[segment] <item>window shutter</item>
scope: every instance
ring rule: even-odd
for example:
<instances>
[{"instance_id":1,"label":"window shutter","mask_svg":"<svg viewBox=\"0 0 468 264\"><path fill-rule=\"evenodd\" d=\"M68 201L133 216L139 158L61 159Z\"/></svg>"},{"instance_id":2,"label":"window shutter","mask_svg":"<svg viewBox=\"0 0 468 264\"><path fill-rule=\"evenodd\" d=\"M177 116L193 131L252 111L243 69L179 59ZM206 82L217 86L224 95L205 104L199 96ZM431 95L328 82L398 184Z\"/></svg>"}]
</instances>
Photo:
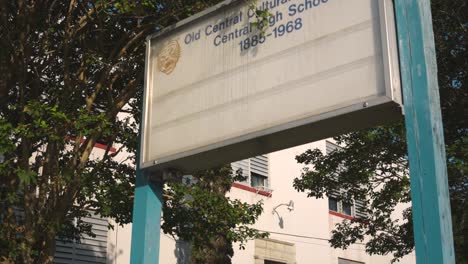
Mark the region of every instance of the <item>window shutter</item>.
<instances>
[{"instance_id":1,"label":"window shutter","mask_svg":"<svg viewBox=\"0 0 468 264\"><path fill-rule=\"evenodd\" d=\"M238 161L231 163L232 168L233 172L235 172L239 169L242 169L242 175L247 176L248 176L250 170L249 167L249 159L245 159L245 160Z\"/></svg>"},{"instance_id":2,"label":"window shutter","mask_svg":"<svg viewBox=\"0 0 468 264\"><path fill-rule=\"evenodd\" d=\"M249 181L250 168L249 163L250 163L248 159L243 160L234 162L231 164L233 172L235 174L238 169L242 169L242 174L245 178L246 176L246 180L239 183L241 183L247 185L248 185Z\"/></svg>"},{"instance_id":3,"label":"window shutter","mask_svg":"<svg viewBox=\"0 0 468 264\"><path fill-rule=\"evenodd\" d=\"M268 177L268 160L267 156L263 155L259 156L258 156L251 158L250 159L250 168L252 173L255 173L263 176Z\"/></svg>"},{"instance_id":4,"label":"window shutter","mask_svg":"<svg viewBox=\"0 0 468 264\"><path fill-rule=\"evenodd\" d=\"M243 176L247 177L246 181L239 182L246 185L251 185L251 179L252 175L255 175L265 177L265 182L266 188L268 185L268 175L269 161L267 155L262 155L231 163L232 168L235 173L238 169L242 169Z\"/></svg>"},{"instance_id":5,"label":"window shutter","mask_svg":"<svg viewBox=\"0 0 468 264\"><path fill-rule=\"evenodd\" d=\"M353 203L354 211L354 217L359 218L363 218L367 216L365 212L365 205L363 201L361 200L354 200L354 205ZM326 141L326 153L327 155L339 149L341 148L339 146L328 141ZM336 198L340 195L340 190L334 190L328 194L328 197ZM343 212L343 205L341 202L338 204L339 210L338 208L339 212ZM334 177L337 179L337 176Z\"/></svg>"},{"instance_id":6,"label":"window shutter","mask_svg":"<svg viewBox=\"0 0 468 264\"><path fill-rule=\"evenodd\" d=\"M355 216L358 218L363 218L367 217L367 215L365 211L365 205L363 201L361 200L356 200L354 201L355 205Z\"/></svg>"},{"instance_id":7,"label":"window shutter","mask_svg":"<svg viewBox=\"0 0 468 264\"><path fill-rule=\"evenodd\" d=\"M328 141L326 141L326 153L327 155L333 152L334 151L339 149L340 147L337 145Z\"/></svg>"},{"instance_id":8,"label":"window shutter","mask_svg":"<svg viewBox=\"0 0 468 264\"><path fill-rule=\"evenodd\" d=\"M56 240L56 248L53 262L59 264L81 264L88 263L93 264L102 263L106 263L107 259L107 246L108 224L107 219L103 219L95 215L91 215L91 217L83 218L82 221L92 224L92 230L96 237L94 238L85 235L80 242L67 242Z\"/></svg>"}]
</instances>

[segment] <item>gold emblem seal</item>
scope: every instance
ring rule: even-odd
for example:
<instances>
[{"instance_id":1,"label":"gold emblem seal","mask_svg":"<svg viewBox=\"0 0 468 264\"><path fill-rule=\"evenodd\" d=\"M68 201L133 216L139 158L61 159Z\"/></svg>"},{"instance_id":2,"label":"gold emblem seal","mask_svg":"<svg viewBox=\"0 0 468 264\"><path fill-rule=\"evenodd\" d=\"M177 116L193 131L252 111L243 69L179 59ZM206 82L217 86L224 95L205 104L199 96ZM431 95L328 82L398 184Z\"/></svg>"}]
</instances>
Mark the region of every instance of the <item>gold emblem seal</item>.
<instances>
[{"instance_id":1,"label":"gold emblem seal","mask_svg":"<svg viewBox=\"0 0 468 264\"><path fill-rule=\"evenodd\" d=\"M166 42L160 52L157 58L157 68L159 71L164 73L168 75L172 73L176 66L181 54L181 49L179 44L177 40L171 40L167 42Z\"/></svg>"}]
</instances>

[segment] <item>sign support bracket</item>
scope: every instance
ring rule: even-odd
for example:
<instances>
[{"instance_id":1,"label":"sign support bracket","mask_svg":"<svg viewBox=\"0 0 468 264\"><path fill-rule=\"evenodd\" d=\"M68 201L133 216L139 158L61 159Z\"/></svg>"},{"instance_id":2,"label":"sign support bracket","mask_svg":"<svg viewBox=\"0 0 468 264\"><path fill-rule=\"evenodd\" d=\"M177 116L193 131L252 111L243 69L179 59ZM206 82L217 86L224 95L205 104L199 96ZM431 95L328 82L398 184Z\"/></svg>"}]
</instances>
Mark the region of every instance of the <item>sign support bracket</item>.
<instances>
[{"instance_id":1,"label":"sign support bracket","mask_svg":"<svg viewBox=\"0 0 468 264\"><path fill-rule=\"evenodd\" d=\"M437 76L437 70L430 4L430 0L395 0L395 12L399 47L401 76L403 92L408 151L410 166L411 187L414 233L417 263L441 263L450 264L455 263L451 217L444 141Z\"/></svg>"}]
</instances>

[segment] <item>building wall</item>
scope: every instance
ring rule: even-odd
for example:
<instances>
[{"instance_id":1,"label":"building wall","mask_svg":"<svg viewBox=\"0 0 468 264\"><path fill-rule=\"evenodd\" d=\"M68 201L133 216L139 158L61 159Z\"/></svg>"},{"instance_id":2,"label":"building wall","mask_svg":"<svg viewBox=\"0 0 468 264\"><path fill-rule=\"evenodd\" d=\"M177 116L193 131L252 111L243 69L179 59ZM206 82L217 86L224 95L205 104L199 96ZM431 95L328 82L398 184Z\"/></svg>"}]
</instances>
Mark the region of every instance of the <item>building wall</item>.
<instances>
[{"instance_id":1,"label":"building wall","mask_svg":"<svg viewBox=\"0 0 468 264\"><path fill-rule=\"evenodd\" d=\"M390 263L391 256L370 256L365 253L364 245L360 244L353 245L347 250L332 249L327 242L334 224L344 220L344 218L330 214L328 208L328 198L321 199L307 198L306 194L297 192L292 186L293 179L301 174L302 165L296 163L295 157L310 148L319 148L325 152L326 140L316 142L268 154L269 160L269 186L272 191L271 196L239 188L233 187L228 195L233 198L237 198L246 202L253 203L263 199L264 205L264 211L255 226L257 229L270 232L269 238L272 242L267 246L263 246L262 241L250 241L244 250L238 250L238 245L235 245L235 254L232 262L236 264L263 263L264 255L279 257L271 260L281 261L281 257L272 253L275 248L280 251L288 252L294 249L295 255L295 263L299 264L312 263L324 263L337 264L339 258L365 263ZM131 224L123 227L116 226L114 230L110 230L108 236L108 263L119 264L129 263L130 256ZM186 253L185 245L176 244L172 237L161 233L160 264L179 263L188 263ZM414 254L410 254L400 262L404 264L415 263ZM287 205L292 200L294 204L294 210L289 211ZM288 253L284 253L284 263L293 263L287 258ZM273 242L278 241L293 247L282 246Z\"/></svg>"}]
</instances>

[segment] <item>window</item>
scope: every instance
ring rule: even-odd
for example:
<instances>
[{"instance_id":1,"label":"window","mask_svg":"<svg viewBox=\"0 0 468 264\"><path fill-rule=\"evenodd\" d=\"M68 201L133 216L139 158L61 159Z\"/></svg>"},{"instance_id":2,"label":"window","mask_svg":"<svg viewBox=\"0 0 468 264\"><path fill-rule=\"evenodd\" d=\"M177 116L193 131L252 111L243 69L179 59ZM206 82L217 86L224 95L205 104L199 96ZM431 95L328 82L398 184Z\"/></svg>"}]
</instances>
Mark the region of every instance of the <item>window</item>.
<instances>
[{"instance_id":1,"label":"window","mask_svg":"<svg viewBox=\"0 0 468 264\"><path fill-rule=\"evenodd\" d=\"M270 260L264 260L264 264L286 264L286 262L281 262Z\"/></svg>"},{"instance_id":2,"label":"window","mask_svg":"<svg viewBox=\"0 0 468 264\"><path fill-rule=\"evenodd\" d=\"M364 262L360 262L346 259L340 258L338 258L338 264L365 264Z\"/></svg>"},{"instance_id":3,"label":"window","mask_svg":"<svg viewBox=\"0 0 468 264\"><path fill-rule=\"evenodd\" d=\"M329 210L332 211L346 215L355 217L354 210L354 206L352 205L339 200L336 197L338 196L335 194L329 194L328 197Z\"/></svg>"},{"instance_id":4,"label":"window","mask_svg":"<svg viewBox=\"0 0 468 264\"><path fill-rule=\"evenodd\" d=\"M342 206L342 210L343 214L348 215L350 215L351 217L352 213L352 208L353 206L351 204L345 203L343 201Z\"/></svg>"},{"instance_id":5,"label":"window","mask_svg":"<svg viewBox=\"0 0 468 264\"><path fill-rule=\"evenodd\" d=\"M177 238L175 246L175 250L174 252L176 256L177 260L176 264L190 264L191 252L192 251L191 244L190 242L185 241L178 239Z\"/></svg>"},{"instance_id":6,"label":"window","mask_svg":"<svg viewBox=\"0 0 468 264\"><path fill-rule=\"evenodd\" d=\"M56 245L53 263L93 263L107 263L107 242L108 224L107 219L100 218L99 216L93 214L89 217L81 219L85 222L92 224L92 230L96 237L92 237L85 235L80 242L66 242L56 239Z\"/></svg>"},{"instance_id":7,"label":"window","mask_svg":"<svg viewBox=\"0 0 468 264\"><path fill-rule=\"evenodd\" d=\"M243 182L239 182L242 184L259 189L268 190L269 186L268 175L268 155L262 155L251 158L235 162L231 164L234 171L241 169L243 174L247 179Z\"/></svg>"},{"instance_id":8,"label":"window","mask_svg":"<svg viewBox=\"0 0 468 264\"><path fill-rule=\"evenodd\" d=\"M296 251L295 244L292 243L274 239L255 239L255 245L254 258L256 259L255 263L272 264L291 264L296 263Z\"/></svg>"},{"instance_id":9,"label":"window","mask_svg":"<svg viewBox=\"0 0 468 264\"><path fill-rule=\"evenodd\" d=\"M357 218L366 216L364 202L359 200L354 200L352 204L346 203L337 199L337 192L335 192L331 194L328 194L328 200L329 210L335 212L353 217L357 217Z\"/></svg>"},{"instance_id":10,"label":"window","mask_svg":"<svg viewBox=\"0 0 468 264\"><path fill-rule=\"evenodd\" d=\"M329 199L329 210L332 211L339 212L338 200L335 198L331 196L327 199Z\"/></svg>"},{"instance_id":11,"label":"window","mask_svg":"<svg viewBox=\"0 0 468 264\"><path fill-rule=\"evenodd\" d=\"M77 241L65 241L57 237L55 240L55 249L53 263L56 264L77 264L92 263L96 264L100 263L107 264L107 247L108 227L108 223L107 219L100 218L100 217L92 212L91 213L90 217L83 217L82 221L91 225L91 229L95 236L93 237L87 235L83 235L79 242ZM21 208L13 207L15 217L17 222L20 223L24 222L24 210ZM0 221L2 216L0 212Z\"/></svg>"},{"instance_id":12,"label":"window","mask_svg":"<svg viewBox=\"0 0 468 264\"><path fill-rule=\"evenodd\" d=\"M252 172L251 175L251 186L254 187L266 187L267 185L267 177Z\"/></svg>"},{"instance_id":13,"label":"window","mask_svg":"<svg viewBox=\"0 0 468 264\"><path fill-rule=\"evenodd\" d=\"M336 190L328 194L328 200L329 210L335 212L345 215L353 217L363 217L366 215L364 209L364 202L360 200L354 200L351 204L343 202L338 199L341 190ZM326 141L326 154L329 154L334 151L339 149L339 146L328 141Z\"/></svg>"}]
</instances>

